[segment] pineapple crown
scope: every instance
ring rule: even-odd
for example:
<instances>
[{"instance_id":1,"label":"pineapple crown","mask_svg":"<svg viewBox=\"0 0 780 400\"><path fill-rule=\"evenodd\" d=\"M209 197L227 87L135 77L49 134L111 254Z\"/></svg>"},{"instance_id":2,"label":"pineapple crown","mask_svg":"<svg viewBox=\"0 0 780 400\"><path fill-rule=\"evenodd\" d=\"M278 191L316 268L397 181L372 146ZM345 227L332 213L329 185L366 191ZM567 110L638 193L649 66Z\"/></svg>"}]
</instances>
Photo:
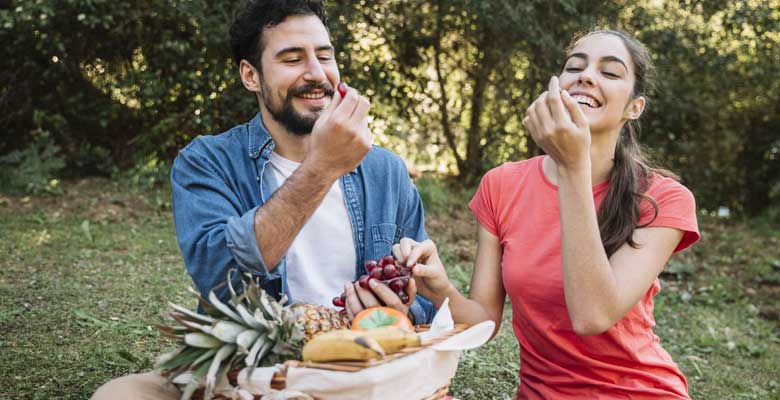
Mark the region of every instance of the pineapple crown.
<instances>
[{"instance_id":1,"label":"pineapple crown","mask_svg":"<svg viewBox=\"0 0 780 400\"><path fill-rule=\"evenodd\" d=\"M296 319L296 313L292 306L286 306L286 296L277 301L261 288L258 282L248 273L240 280L242 287L238 292L233 286L231 277L236 271L230 270L226 281L231 297L227 304L220 301L215 293L224 283L210 291L207 302L194 288L187 289L196 296L205 314L200 314L170 302L173 310L163 315L172 322L171 326L157 325L163 335L177 341L176 349L161 356L155 366L172 380L185 381L184 398L205 383L205 395L210 398L215 388L226 382L228 371L244 367L270 366L291 359L298 359L305 338L303 329Z\"/></svg>"}]
</instances>

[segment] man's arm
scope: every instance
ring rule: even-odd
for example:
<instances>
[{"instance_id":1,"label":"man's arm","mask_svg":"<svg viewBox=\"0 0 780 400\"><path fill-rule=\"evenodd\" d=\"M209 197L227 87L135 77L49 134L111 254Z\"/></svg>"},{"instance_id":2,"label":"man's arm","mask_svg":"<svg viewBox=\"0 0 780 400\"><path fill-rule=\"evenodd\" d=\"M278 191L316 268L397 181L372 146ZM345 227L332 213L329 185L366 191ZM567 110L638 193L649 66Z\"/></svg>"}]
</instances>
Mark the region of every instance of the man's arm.
<instances>
[{"instance_id":1,"label":"man's arm","mask_svg":"<svg viewBox=\"0 0 780 400\"><path fill-rule=\"evenodd\" d=\"M307 143L308 147L305 157L301 165L274 194L269 201L257 210L254 217L254 234L267 270L272 271L279 262L299 232L318 207L334 182L340 177L357 167L371 148L371 134L368 128L367 114L370 104L367 99L361 96L353 89L349 88L343 99L336 93L331 103L317 120Z\"/></svg>"}]
</instances>

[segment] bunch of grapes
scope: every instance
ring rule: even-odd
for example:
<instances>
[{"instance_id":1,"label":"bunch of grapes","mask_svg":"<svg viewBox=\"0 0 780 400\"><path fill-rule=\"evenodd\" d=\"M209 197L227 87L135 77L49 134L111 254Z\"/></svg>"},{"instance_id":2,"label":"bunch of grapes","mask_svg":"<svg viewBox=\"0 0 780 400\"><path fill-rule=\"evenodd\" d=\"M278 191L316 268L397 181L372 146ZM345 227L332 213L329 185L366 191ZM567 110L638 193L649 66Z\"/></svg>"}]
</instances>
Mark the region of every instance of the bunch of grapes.
<instances>
[{"instance_id":1,"label":"bunch of grapes","mask_svg":"<svg viewBox=\"0 0 780 400\"><path fill-rule=\"evenodd\" d=\"M409 297L406 290L411 274L411 270L413 266L409 267L405 266L400 263L391 255L387 255L378 260L369 260L364 265L366 273L360 277L357 281L362 288L369 289L369 280L375 280L386 285L397 294L404 304L409 303ZM346 294L342 293L340 297L335 297L332 302L335 307L345 307Z\"/></svg>"}]
</instances>

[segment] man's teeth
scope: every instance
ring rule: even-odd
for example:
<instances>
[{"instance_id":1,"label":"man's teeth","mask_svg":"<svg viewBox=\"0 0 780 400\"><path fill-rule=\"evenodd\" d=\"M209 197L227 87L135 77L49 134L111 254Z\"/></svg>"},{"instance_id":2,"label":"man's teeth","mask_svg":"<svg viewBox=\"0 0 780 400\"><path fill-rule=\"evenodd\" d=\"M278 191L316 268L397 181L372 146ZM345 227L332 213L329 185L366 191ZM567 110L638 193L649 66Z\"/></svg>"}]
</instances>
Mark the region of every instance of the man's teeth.
<instances>
[{"instance_id":1,"label":"man's teeth","mask_svg":"<svg viewBox=\"0 0 780 400\"><path fill-rule=\"evenodd\" d=\"M299 96L307 99L318 99L324 97L324 93L322 92L318 93L304 93Z\"/></svg>"},{"instance_id":2,"label":"man's teeth","mask_svg":"<svg viewBox=\"0 0 780 400\"><path fill-rule=\"evenodd\" d=\"M597 108L598 104L595 99L592 98L588 96L582 95L574 95L573 97L575 101L581 104L584 104L592 108Z\"/></svg>"}]
</instances>

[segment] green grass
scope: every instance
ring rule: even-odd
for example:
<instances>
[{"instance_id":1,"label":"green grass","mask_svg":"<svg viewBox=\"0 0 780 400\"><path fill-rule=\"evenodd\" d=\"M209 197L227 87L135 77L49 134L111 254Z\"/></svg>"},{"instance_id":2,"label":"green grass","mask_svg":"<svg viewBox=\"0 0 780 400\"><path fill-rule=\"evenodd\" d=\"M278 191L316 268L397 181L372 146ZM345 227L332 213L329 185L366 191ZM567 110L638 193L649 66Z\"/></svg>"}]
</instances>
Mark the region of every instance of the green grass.
<instances>
[{"instance_id":1,"label":"green grass","mask_svg":"<svg viewBox=\"0 0 780 400\"><path fill-rule=\"evenodd\" d=\"M12 198L0 197L0 361L0 399L86 399L102 383L114 377L150 369L157 355L170 346L154 328L169 301L194 307L195 303L185 291L190 284L176 244L166 191L132 193L109 181L94 180L64 184L66 195L59 197ZM699 399L780 399L780 323L780 232L776 226L757 221L727 223L706 219L702 223L703 241L692 250L675 257L666 272L656 308L657 334L688 377L692 397ZM473 219L465 206L471 192L463 190L452 191L434 180L421 188L427 199L428 232L437 241L455 282L466 291L475 248ZM517 386L518 351L509 320L509 304L500 334L484 347L464 353L452 389L460 399L512 399Z\"/></svg>"}]
</instances>

